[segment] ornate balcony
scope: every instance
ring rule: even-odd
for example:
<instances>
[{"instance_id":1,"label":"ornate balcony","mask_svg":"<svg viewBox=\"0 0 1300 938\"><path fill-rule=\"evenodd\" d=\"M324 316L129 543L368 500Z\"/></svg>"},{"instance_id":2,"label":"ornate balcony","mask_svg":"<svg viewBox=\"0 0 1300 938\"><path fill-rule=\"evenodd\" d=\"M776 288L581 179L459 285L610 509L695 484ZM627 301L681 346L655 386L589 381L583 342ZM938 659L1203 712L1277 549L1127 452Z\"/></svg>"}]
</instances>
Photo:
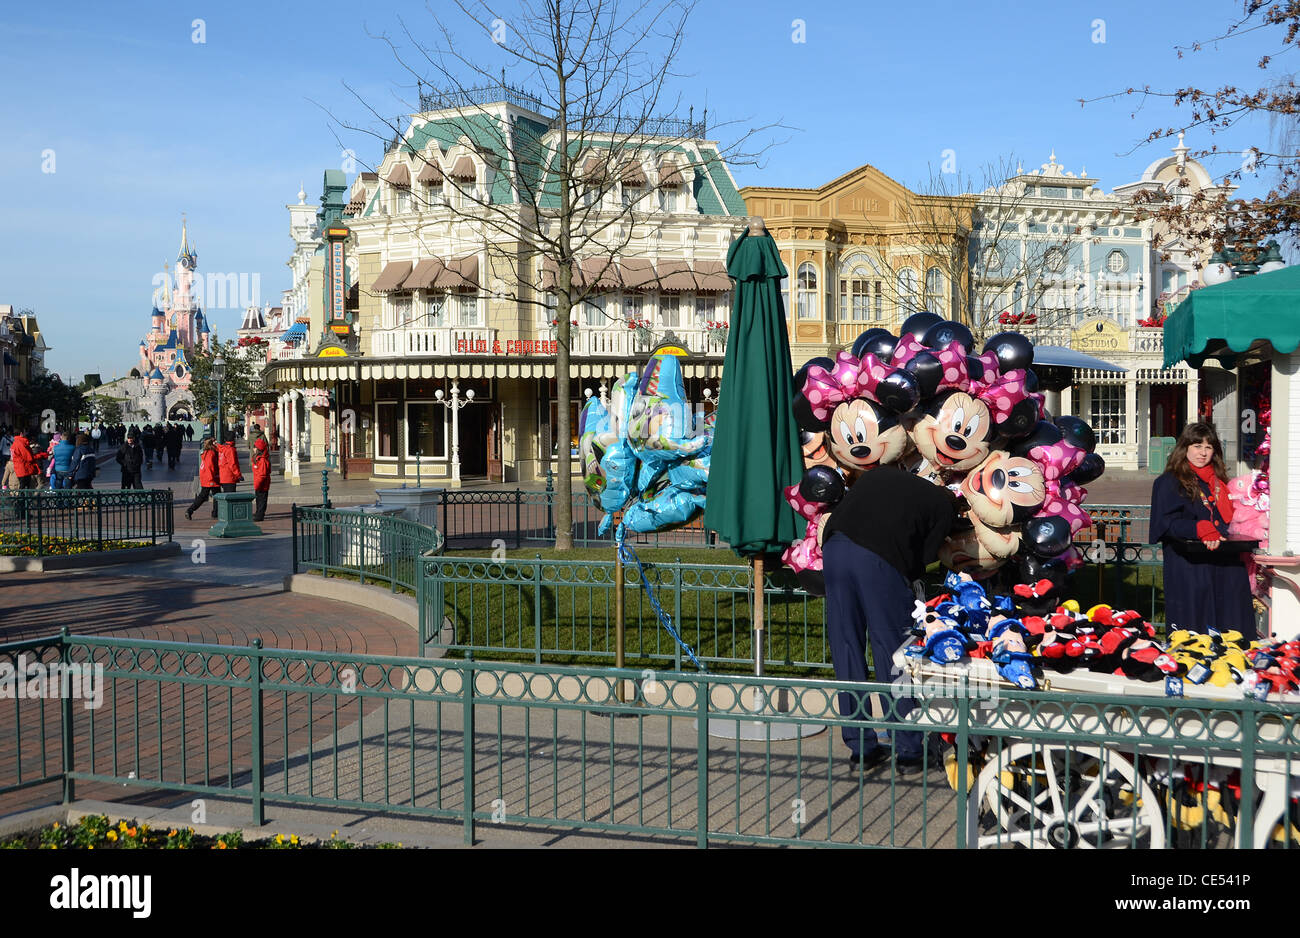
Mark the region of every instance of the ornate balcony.
<instances>
[{"instance_id":1,"label":"ornate balcony","mask_svg":"<svg viewBox=\"0 0 1300 938\"><path fill-rule=\"evenodd\" d=\"M373 330L370 334L370 347L367 354L376 357L423 357L492 352L499 330L483 327L399 327L390 329Z\"/></svg>"}]
</instances>

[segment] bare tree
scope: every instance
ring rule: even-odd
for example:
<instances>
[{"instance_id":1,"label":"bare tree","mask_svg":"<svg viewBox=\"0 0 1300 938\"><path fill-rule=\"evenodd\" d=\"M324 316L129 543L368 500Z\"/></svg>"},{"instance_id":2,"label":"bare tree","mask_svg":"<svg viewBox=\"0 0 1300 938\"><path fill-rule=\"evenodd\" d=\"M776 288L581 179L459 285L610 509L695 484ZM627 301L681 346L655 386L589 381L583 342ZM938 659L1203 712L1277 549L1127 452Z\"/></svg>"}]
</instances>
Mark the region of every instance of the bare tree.
<instances>
[{"instance_id":1,"label":"bare tree","mask_svg":"<svg viewBox=\"0 0 1300 938\"><path fill-rule=\"evenodd\" d=\"M1071 246L1079 244L1085 233L1074 217L1082 203L1055 211L1035 197L1014 157L984 165L977 175L933 172L912 198L899 201L896 223L881 245L868 253L882 287L882 294L901 317L925 310L966 322L978 342L1005 329L1017 329L1042 337L1068 323L1070 317L1095 308L1096 294L1087 283L1088 273L1070 264ZM1029 224L1041 224L1046 233L1029 230Z\"/></svg>"},{"instance_id":2,"label":"bare tree","mask_svg":"<svg viewBox=\"0 0 1300 938\"><path fill-rule=\"evenodd\" d=\"M1195 243L1208 242L1216 252L1236 244L1242 261L1259 263L1260 242L1274 235L1294 239L1300 231L1300 90L1291 73L1260 81L1258 85L1230 83L1210 89L1189 85L1171 90L1159 90L1147 85L1081 101L1081 105L1125 98L1135 99L1132 117L1149 100L1166 100L1186 109L1186 120L1178 126L1157 127L1133 148L1200 128L1216 141L1208 147L1189 150L1188 156L1217 168L1221 183L1211 189L1187 193L1141 192L1134 198L1146 215L1162 223L1169 234ZM1271 76L1275 58L1296 53L1300 43L1300 1L1244 0L1240 11L1217 36L1176 49L1179 57L1205 55L1247 35L1265 36L1277 43L1273 51L1258 58L1257 69ZM1247 177L1266 171L1273 176L1272 186L1264 195L1234 200L1231 191ZM1272 140L1265 144L1262 124L1270 127Z\"/></svg>"},{"instance_id":3,"label":"bare tree","mask_svg":"<svg viewBox=\"0 0 1300 938\"><path fill-rule=\"evenodd\" d=\"M557 487L556 548L572 547L572 489L567 452L572 430L569 383L574 318L604 310L602 297L615 288L654 289L659 280L692 272L660 269L635 284L626 283L630 247L650 242L655 230L674 223L676 200L723 164L756 163L767 147L752 143L777 124L729 131L729 144L706 138L726 125L706 126L707 111L698 119L660 116L680 113L682 101L670 91L693 3L671 0L620 5L616 0L521 0L518 11L508 15L486 0L455 0L469 35L491 40L486 46L467 42L435 15L436 44L425 43L403 22L404 43L383 36L412 83L417 98L404 109L419 116L421 127L380 117L380 110L359 98L377 124L339 122L345 129L373 134L420 167L408 186L417 207L446 213L471 231L497 277L480 277L483 294L536 311L545 309L555 328L560 471ZM447 170L442 156L457 147L477 155L488 168L484 178ZM407 222L413 234L421 231L419 219ZM743 203L729 207L731 214L744 215Z\"/></svg>"}]
</instances>

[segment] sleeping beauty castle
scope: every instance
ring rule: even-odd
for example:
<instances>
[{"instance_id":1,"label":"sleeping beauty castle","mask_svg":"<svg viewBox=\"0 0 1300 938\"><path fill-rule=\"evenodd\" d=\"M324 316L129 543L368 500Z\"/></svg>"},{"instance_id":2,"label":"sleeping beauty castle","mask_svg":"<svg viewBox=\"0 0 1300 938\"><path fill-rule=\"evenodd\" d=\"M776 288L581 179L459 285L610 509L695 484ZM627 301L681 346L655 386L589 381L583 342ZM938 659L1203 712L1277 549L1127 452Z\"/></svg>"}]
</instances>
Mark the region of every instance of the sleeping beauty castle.
<instances>
[{"instance_id":1,"label":"sleeping beauty castle","mask_svg":"<svg viewBox=\"0 0 1300 938\"><path fill-rule=\"evenodd\" d=\"M188 241L186 225L183 221L181 245L176 261L175 288L170 290L171 276L165 276L162 285L154 294L150 332L140 341L138 368L140 379L131 406L154 422L192 418L193 400L189 390L191 378L189 357L198 349L211 351L211 335L209 325L194 295L194 288L197 254Z\"/></svg>"}]
</instances>

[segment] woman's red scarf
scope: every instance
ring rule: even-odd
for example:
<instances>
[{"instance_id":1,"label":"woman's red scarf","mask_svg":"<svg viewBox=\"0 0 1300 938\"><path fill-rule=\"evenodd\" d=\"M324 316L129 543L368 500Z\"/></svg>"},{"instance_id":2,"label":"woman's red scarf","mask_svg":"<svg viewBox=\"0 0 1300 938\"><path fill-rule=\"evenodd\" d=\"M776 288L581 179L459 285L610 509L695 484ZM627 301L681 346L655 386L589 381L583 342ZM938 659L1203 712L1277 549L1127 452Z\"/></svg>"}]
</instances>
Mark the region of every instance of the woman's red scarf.
<instances>
[{"instance_id":1,"label":"woman's red scarf","mask_svg":"<svg viewBox=\"0 0 1300 938\"><path fill-rule=\"evenodd\" d=\"M1225 523L1230 523L1233 516L1233 511L1227 485L1216 476L1212 462L1203 468L1189 467L1196 476L1209 487L1211 493L1210 500Z\"/></svg>"}]
</instances>

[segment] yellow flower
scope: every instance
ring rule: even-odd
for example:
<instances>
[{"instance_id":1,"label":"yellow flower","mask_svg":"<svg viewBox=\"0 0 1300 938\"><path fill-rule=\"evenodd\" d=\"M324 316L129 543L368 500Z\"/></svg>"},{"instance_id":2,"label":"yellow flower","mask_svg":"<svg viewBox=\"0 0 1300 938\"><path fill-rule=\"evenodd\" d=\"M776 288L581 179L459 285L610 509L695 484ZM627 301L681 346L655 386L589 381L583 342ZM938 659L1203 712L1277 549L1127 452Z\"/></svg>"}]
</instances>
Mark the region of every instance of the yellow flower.
<instances>
[{"instance_id":1,"label":"yellow flower","mask_svg":"<svg viewBox=\"0 0 1300 938\"><path fill-rule=\"evenodd\" d=\"M274 841L278 844L283 844L284 838L282 834L277 834Z\"/></svg>"},{"instance_id":2,"label":"yellow flower","mask_svg":"<svg viewBox=\"0 0 1300 938\"><path fill-rule=\"evenodd\" d=\"M125 821L121 821L118 826L118 829L123 832L127 830L127 825Z\"/></svg>"},{"instance_id":3,"label":"yellow flower","mask_svg":"<svg viewBox=\"0 0 1300 938\"><path fill-rule=\"evenodd\" d=\"M217 849L221 849L222 850L227 849L227 844L223 841L218 841L217 845Z\"/></svg>"},{"instance_id":4,"label":"yellow flower","mask_svg":"<svg viewBox=\"0 0 1300 938\"><path fill-rule=\"evenodd\" d=\"M291 845L296 845L299 843L299 839L297 835L291 835L290 840Z\"/></svg>"},{"instance_id":5,"label":"yellow flower","mask_svg":"<svg viewBox=\"0 0 1300 938\"><path fill-rule=\"evenodd\" d=\"M173 829L169 831L167 836L170 838L177 836L177 829Z\"/></svg>"},{"instance_id":6,"label":"yellow flower","mask_svg":"<svg viewBox=\"0 0 1300 938\"><path fill-rule=\"evenodd\" d=\"M106 835L106 838L111 841L117 841L118 837L117 831L109 830Z\"/></svg>"},{"instance_id":7,"label":"yellow flower","mask_svg":"<svg viewBox=\"0 0 1300 938\"><path fill-rule=\"evenodd\" d=\"M331 839L332 839L336 838L338 834L338 830L334 830L331 835Z\"/></svg>"},{"instance_id":8,"label":"yellow flower","mask_svg":"<svg viewBox=\"0 0 1300 938\"><path fill-rule=\"evenodd\" d=\"M56 821L52 823L52 828L56 830L60 828L60 823Z\"/></svg>"}]
</instances>

